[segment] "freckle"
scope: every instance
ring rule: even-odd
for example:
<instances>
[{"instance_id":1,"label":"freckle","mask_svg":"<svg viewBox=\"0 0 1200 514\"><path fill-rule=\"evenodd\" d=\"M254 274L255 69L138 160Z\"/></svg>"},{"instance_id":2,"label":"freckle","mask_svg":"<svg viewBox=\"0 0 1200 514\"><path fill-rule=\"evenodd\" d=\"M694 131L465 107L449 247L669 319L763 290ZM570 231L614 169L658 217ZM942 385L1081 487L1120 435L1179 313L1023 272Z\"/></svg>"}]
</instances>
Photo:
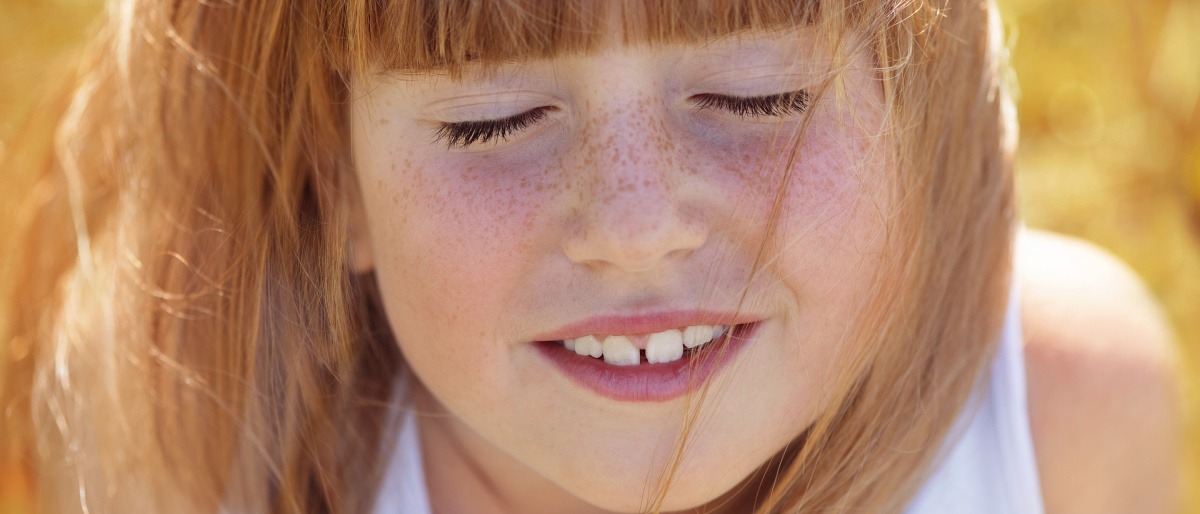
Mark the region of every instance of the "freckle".
<instances>
[{"instance_id":1,"label":"freckle","mask_svg":"<svg viewBox=\"0 0 1200 514\"><path fill-rule=\"evenodd\" d=\"M383 126L388 125L391 121L387 118L380 118L378 121L378 125Z\"/></svg>"}]
</instances>

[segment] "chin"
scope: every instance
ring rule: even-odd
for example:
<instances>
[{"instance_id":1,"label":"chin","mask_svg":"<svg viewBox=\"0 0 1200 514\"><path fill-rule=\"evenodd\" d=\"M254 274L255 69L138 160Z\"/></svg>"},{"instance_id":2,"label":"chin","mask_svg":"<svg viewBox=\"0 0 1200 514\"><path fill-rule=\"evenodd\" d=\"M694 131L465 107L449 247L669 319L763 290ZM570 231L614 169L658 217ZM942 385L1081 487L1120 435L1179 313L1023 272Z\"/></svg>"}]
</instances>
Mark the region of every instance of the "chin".
<instances>
[{"instance_id":1,"label":"chin","mask_svg":"<svg viewBox=\"0 0 1200 514\"><path fill-rule=\"evenodd\" d=\"M640 473L631 473L626 476L635 480L603 481L592 480L576 490L568 489L580 499L600 509L616 513L637 514L647 512L663 489L655 473L648 478L639 477ZM726 468L720 473L712 473L710 468L708 473L699 473L680 470L672 477L665 497L656 512L674 512L691 511L717 500L738 485L746 477L733 475ZM754 470L747 470L746 475L752 474Z\"/></svg>"},{"instance_id":2,"label":"chin","mask_svg":"<svg viewBox=\"0 0 1200 514\"><path fill-rule=\"evenodd\" d=\"M607 512L627 514L640 514L650 511L659 492L658 488L651 484L646 484L640 494L614 494L610 495L598 494L593 497L579 497L584 501ZM658 509L652 511L666 513L692 511L719 498L724 492L714 494L710 491L705 491L709 494L693 494L681 493L673 485Z\"/></svg>"}]
</instances>

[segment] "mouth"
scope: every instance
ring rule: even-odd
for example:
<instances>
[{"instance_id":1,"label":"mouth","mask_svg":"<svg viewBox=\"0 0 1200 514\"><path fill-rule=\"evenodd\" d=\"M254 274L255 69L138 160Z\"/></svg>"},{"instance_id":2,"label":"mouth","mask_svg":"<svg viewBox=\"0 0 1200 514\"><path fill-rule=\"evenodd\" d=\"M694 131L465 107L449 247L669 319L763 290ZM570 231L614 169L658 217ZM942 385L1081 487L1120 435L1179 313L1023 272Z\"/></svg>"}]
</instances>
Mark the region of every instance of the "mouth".
<instances>
[{"instance_id":1,"label":"mouth","mask_svg":"<svg viewBox=\"0 0 1200 514\"><path fill-rule=\"evenodd\" d=\"M631 335L589 335L573 338L538 341L534 343L542 355L571 381L601 396L624 402L663 402L672 400L699 388L754 338L761 321L729 325L698 325L679 327L649 334Z\"/></svg>"}]
</instances>

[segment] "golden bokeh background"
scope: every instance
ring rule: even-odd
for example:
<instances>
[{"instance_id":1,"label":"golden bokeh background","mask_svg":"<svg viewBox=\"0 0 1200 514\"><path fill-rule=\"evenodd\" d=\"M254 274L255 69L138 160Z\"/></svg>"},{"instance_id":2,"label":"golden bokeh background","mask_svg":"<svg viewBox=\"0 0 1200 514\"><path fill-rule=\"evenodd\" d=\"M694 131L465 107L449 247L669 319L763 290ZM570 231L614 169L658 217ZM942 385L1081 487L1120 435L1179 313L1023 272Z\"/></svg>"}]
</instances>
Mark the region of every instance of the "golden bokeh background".
<instances>
[{"instance_id":1,"label":"golden bokeh background","mask_svg":"<svg viewBox=\"0 0 1200 514\"><path fill-rule=\"evenodd\" d=\"M1200 514L1200 380L1200 267L1200 0L999 0L1005 20L1019 92L1018 108L1021 136L1017 162L1020 209L1027 225L1084 237L1115 253L1137 271L1163 306L1181 343L1185 420L1185 513Z\"/></svg>"},{"instance_id":2,"label":"golden bokeh background","mask_svg":"<svg viewBox=\"0 0 1200 514\"><path fill-rule=\"evenodd\" d=\"M1021 145L1018 157L1020 204L1026 224L1087 238L1119 256L1137 271L1163 305L1179 336L1185 373L1187 493L1186 514L1200 514L1200 390L1194 377L1200 352L1200 0L1001 0L1018 85ZM37 99L60 84L59 77L77 54L103 8L99 0L0 0L0 154L4 153L24 120L36 109ZM12 195L29 181L15 170L0 170L0 237L8 236L16 199ZM25 512L19 504L0 505L0 514ZM10 477L0 476L0 489L15 486Z\"/></svg>"}]
</instances>

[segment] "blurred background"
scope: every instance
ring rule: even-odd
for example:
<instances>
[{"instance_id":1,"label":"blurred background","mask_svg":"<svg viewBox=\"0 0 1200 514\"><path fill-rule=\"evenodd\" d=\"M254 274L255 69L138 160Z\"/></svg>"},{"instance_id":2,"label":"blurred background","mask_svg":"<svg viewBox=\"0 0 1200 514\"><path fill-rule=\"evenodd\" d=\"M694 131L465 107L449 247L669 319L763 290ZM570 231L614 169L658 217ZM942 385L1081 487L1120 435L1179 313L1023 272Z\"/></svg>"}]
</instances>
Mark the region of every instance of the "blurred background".
<instances>
[{"instance_id":1,"label":"blurred background","mask_svg":"<svg viewBox=\"0 0 1200 514\"><path fill-rule=\"evenodd\" d=\"M1019 91L1018 110L1021 137L1017 168L1019 204L1027 224L1088 239L1116 254L1136 270L1165 309L1176 330L1184 362L1186 414L1185 475L1186 513L1200 514L1200 306L1200 0L997 0L1004 16Z\"/></svg>"},{"instance_id":2,"label":"blurred background","mask_svg":"<svg viewBox=\"0 0 1200 514\"><path fill-rule=\"evenodd\" d=\"M1110 250L1135 268L1165 308L1176 329L1189 381L1184 395L1187 400L1187 513L1200 514L1200 391L1194 378L1200 356L1200 0L998 0L1004 14L1019 91L1021 145L1018 159L1020 203L1027 225L1084 237ZM100 0L0 0L0 155L41 96L57 86L64 69L75 59L103 6ZM14 199L11 192L22 190L27 178L8 170L0 170L0 228L12 219ZM0 505L0 514L24 512L20 505Z\"/></svg>"}]
</instances>

